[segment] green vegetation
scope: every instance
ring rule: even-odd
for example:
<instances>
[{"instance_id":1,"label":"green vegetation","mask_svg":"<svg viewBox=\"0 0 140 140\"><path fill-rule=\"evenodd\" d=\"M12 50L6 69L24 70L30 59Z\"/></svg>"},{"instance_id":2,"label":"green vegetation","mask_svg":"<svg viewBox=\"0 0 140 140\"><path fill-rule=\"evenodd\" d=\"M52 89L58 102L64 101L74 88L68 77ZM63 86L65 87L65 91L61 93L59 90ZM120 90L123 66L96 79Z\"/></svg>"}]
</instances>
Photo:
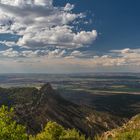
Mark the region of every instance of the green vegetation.
<instances>
[{"instance_id":1,"label":"green vegetation","mask_svg":"<svg viewBox=\"0 0 140 140\"><path fill-rule=\"evenodd\" d=\"M129 122L125 124L121 127L113 130L111 131L105 132L101 137L97 137L96 140L140 140L140 115L136 115L138 116L133 117Z\"/></svg>"},{"instance_id":2,"label":"green vegetation","mask_svg":"<svg viewBox=\"0 0 140 140\"><path fill-rule=\"evenodd\" d=\"M26 133L25 127L16 123L17 122L13 120L14 114L13 108L9 109L7 108L9 107L2 106L0 109L0 140L27 140L28 137Z\"/></svg>"},{"instance_id":3,"label":"green vegetation","mask_svg":"<svg viewBox=\"0 0 140 140\"><path fill-rule=\"evenodd\" d=\"M27 135L25 127L16 123L16 121L14 121L14 109L12 108L8 109L8 107L2 106L0 109L0 140L86 140L85 136L80 133L80 132L75 129L63 129L65 128L55 122L48 122L46 126L43 131L42 131L38 134L35 136L29 136Z\"/></svg>"},{"instance_id":4,"label":"green vegetation","mask_svg":"<svg viewBox=\"0 0 140 140\"><path fill-rule=\"evenodd\" d=\"M55 122L49 122L46 126L44 130L35 136L30 136L30 140L86 140L85 136L81 134L75 129L67 129L67 130L65 129L60 125Z\"/></svg>"},{"instance_id":5,"label":"green vegetation","mask_svg":"<svg viewBox=\"0 0 140 140\"><path fill-rule=\"evenodd\" d=\"M12 108L8 109L8 107L2 106L0 109L0 140L86 140L86 139L85 135L81 134L80 132L75 129L66 129L60 125L55 122L48 122L45 128L39 133L35 136L30 135L27 135L25 127L21 125L16 123L16 121L14 121L14 109ZM140 140L140 115L136 115L138 116L133 117L129 122L125 124L121 127L113 130L111 131L105 132L102 136L98 136L93 140Z\"/></svg>"}]
</instances>

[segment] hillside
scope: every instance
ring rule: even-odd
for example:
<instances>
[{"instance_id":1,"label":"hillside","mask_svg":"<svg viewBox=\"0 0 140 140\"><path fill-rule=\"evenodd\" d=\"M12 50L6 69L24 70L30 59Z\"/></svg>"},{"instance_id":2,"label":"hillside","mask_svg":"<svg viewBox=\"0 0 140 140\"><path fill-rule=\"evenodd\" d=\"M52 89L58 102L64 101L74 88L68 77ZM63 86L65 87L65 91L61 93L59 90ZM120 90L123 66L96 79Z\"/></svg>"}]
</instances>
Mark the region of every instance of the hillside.
<instances>
[{"instance_id":1,"label":"hillside","mask_svg":"<svg viewBox=\"0 0 140 140\"><path fill-rule=\"evenodd\" d=\"M129 122L123 125L123 126L116 129L111 130L113 131L108 131L103 134L100 138L96 138L99 140L111 140L109 139L114 140L140 140L140 114L139 114L135 116L129 121L127 121Z\"/></svg>"},{"instance_id":2,"label":"hillside","mask_svg":"<svg viewBox=\"0 0 140 140\"><path fill-rule=\"evenodd\" d=\"M98 112L93 109L86 106L80 106L64 99L54 90L53 89L49 83L47 83L39 90L38 90L34 88L19 88L1 89L0 91L1 104L7 105L16 107L15 108L16 114L16 120L20 123L26 125L28 130L28 133L35 134L42 130L48 121L54 121L60 124L66 128L75 128L79 130L83 133L89 136L91 136L104 132L121 125L125 120L115 116L113 116L105 112Z\"/></svg>"}]
</instances>

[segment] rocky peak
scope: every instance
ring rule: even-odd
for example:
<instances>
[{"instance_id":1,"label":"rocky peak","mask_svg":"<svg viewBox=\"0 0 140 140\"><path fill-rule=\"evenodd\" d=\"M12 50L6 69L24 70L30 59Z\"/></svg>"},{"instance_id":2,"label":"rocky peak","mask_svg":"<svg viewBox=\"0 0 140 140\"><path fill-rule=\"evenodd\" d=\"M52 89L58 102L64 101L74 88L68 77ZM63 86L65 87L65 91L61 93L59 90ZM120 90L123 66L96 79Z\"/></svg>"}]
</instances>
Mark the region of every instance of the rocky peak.
<instances>
[{"instance_id":1,"label":"rocky peak","mask_svg":"<svg viewBox=\"0 0 140 140\"><path fill-rule=\"evenodd\" d=\"M50 94L54 93L54 91L50 83L48 83L44 84L41 88L40 91L45 93Z\"/></svg>"}]
</instances>

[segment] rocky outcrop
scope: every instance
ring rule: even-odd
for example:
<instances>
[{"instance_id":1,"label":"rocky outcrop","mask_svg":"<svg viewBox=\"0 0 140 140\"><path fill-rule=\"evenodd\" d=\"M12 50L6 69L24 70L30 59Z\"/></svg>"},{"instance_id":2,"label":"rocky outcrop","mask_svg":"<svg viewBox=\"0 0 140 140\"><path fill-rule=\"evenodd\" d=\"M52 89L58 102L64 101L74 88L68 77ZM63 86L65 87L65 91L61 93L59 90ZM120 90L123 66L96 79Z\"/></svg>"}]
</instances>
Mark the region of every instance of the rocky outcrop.
<instances>
[{"instance_id":1,"label":"rocky outcrop","mask_svg":"<svg viewBox=\"0 0 140 140\"><path fill-rule=\"evenodd\" d=\"M76 128L87 135L91 136L111 129L120 125L124 122L124 120L106 113L101 113L94 110L85 106L80 106L70 102L61 97L59 94L55 92L50 83L46 83L48 84L43 85L41 89L33 96L35 96L32 101L31 104L17 105L16 106L16 112L18 121L26 125L28 129L28 132L33 134L38 132L45 126L48 121L54 121L62 125L67 128Z\"/></svg>"},{"instance_id":2,"label":"rocky outcrop","mask_svg":"<svg viewBox=\"0 0 140 140\"><path fill-rule=\"evenodd\" d=\"M110 131L108 131L102 134L100 138L99 136L99 140L107 140L111 139L114 140L118 139L116 140L120 139L127 140L125 139L138 140L140 139L140 114L139 114L135 116L126 123L122 125L124 126L120 127L119 127Z\"/></svg>"}]
</instances>

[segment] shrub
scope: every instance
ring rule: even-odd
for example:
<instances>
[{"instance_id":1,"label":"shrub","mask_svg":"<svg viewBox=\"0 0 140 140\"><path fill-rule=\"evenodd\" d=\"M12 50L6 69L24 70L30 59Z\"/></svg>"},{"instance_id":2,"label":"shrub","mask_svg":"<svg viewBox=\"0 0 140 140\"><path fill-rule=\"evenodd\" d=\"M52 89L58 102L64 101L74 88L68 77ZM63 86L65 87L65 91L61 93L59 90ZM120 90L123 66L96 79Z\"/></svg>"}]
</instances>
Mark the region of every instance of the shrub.
<instances>
[{"instance_id":1,"label":"shrub","mask_svg":"<svg viewBox=\"0 0 140 140\"><path fill-rule=\"evenodd\" d=\"M14 115L14 111L13 108L9 109L7 108L9 107L2 106L0 109L0 140L27 140L28 138L28 136L27 136L25 127L16 123L17 122L13 120Z\"/></svg>"},{"instance_id":2,"label":"shrub","mask_svg":"<svg viewBox=\"0 0 140 140\"><path fill-rule=\"evenodd\" d=\"M44 130L35 136L30 136L30 140L86 140L85 136L80 133L80 132L75 129L65 129L60 125L55 122L48 122Z\"/></svg>"}]
</instances>

